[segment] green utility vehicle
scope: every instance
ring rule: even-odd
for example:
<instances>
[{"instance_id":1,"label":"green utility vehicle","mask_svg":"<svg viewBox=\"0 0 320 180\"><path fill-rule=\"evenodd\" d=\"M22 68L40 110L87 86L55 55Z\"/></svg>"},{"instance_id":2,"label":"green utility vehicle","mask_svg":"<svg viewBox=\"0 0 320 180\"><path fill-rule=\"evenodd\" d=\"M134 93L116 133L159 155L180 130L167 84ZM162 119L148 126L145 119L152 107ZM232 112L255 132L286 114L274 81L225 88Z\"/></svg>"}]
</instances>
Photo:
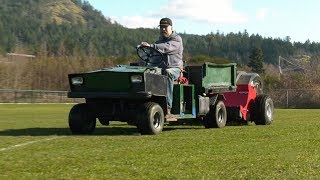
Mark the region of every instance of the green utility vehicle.
<instances>
[{"instance_id":1,"label":"green utility vehicle","mask_svg":"<svg viewBox=\"0 0 320 180\"><path fill-rule=\"evenodd\" d=\"M136 126L141 134L157 134L161 132L166 122L177 122L181 120L198 119L203 122L204 126L207 128L215 127L220 128L224 127L228 121L259 121L254 119L250 119L250 112L254 118L259 119L260 124L272 124L273 104L269 96L261 94L259 95L255 89L259 88L259 93L262 84L257 74L252 75L243 73L237 78L236 64L232 63L228 64L216 64L208 63L198 66L186 66L183 73L184 81L174 85L173 96L173 105L170 116L167 113L167 87L168 79L161 69L155 66L161 62L164 57L160 52L153 48L147 47L138 47L137 52L143 63L134 63L129 66L125 65L119 65L115 67L107 68L85 73L73 74L69 74L70 91L67 97L74 98L85 98L85 103L77 104L70 110L69 117L69 125L70 129L73 134L90 134L94 131L96 124L96 119L98 119L102 125L109 125L109 121L121 121ZM237 79L241 79L241 88L245 84L248 88L242 88L240 93L237 92ZM236 104L232 103L238 97L243 100ZM250 86L253 90L249 96ZM229 113L231 118L226 118Z\"/></svg>"}]
</instances>

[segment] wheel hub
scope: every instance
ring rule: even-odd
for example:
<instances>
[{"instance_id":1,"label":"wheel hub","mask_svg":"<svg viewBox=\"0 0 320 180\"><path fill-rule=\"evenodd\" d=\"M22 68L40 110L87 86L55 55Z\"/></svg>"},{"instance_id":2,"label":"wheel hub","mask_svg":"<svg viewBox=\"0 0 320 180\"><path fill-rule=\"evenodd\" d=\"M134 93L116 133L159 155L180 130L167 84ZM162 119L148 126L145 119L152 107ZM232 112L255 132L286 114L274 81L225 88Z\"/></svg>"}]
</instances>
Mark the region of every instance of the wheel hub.
<instances>
[{"instance_id":1,"label":"wheel hub","mask_svg":"<svg viewBox=\"0 0 320 180\"><path fill-rule=\"evenodd\" d=\"M266 109L266 114L269 119L272 118L272 108L270 104L271 103L268 103Z\"/></svg>"},{"instance_id":2,"label":"wheel hub","mask_svg":"<svg viewBox=\"0 0 320 180\"><path fill-rule=\"evenodd\" d=\"M154 128L159 128L160 127L161 117L160 113L158 112L156 113L155 113L154 117L154 121L153 122Z\"/></svg>"},{"instance_id":3,"label":"wheel hub","mask_svg":"<svg viewBox=\"0 0 320 180\"><path fill-rule=\"evenodd\" d=\"M218 122L221 123L223 122L224 118L223 112L222 109L219 109L218 116Z\"/></svg>"}]
</instances>

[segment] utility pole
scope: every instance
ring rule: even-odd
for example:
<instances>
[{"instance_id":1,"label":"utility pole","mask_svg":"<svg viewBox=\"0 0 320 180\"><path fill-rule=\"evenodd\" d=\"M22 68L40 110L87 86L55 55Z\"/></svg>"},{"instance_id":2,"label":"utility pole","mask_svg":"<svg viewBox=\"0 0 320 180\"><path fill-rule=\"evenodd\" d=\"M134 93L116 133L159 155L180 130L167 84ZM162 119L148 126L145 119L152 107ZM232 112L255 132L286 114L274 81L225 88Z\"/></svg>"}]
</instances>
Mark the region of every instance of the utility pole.
<instances>
[{"instance_id":1,"label":"utility pole","mask_svg":"<svg viewBox=\"0 0 320 180\"><path fill-rule=\"evenodd\" d=\"M280 65L281 61L281 56L278 57L278 61L279 75L279 81L281 78L282 71L281 68L281 63Z\"/></svg>"}]
</instances>

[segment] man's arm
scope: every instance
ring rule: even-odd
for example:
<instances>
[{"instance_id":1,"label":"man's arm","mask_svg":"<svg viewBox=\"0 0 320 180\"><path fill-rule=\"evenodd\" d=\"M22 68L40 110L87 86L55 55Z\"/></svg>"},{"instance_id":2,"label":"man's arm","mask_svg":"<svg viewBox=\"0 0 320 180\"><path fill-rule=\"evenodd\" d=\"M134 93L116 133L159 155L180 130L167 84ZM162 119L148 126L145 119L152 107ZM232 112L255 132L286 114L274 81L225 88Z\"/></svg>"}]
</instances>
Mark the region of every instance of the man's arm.
<instances>
[{"instance_id":1,"label":"man's arm","mask_svg":"<svg viewBox=\"0 0 320 180\"><path fill-rule=\"evenodd\" d=\"M171 55L169 54L176 54L180 52L180 48L182 45L182 40L180 36L177 37L169 41L162 43L151 44L151 47L153 47L160 51L162 53L167 54Z\"/></svg>"}]
</instances>

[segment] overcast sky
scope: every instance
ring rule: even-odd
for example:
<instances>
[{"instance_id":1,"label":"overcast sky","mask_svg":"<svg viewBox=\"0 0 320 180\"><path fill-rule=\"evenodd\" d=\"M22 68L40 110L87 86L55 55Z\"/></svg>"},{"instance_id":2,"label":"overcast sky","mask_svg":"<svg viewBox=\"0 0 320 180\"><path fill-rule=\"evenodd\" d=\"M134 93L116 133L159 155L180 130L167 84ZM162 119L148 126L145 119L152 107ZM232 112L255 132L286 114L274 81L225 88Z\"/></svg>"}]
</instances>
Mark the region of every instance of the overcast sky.
<instances>
[{"instance_id":1,"label":"overcast sky","mask_svg":"<svg viewBox=\"0 0 320 180\"><path fill-rule=\"evenodd\" d=\"M250 0L159 0L155 1L147 0L139 0L135 1L127 0L87 0L94 8L102 12L105 16L114 20L126 27L133 28L141 27L152 28L156 28L159 22L162 17L170 17L173 21L173 26L176 31L181 33L196 34L203 35L218 31L226 34L232 32L236 33L246 30L250 34L259 34L265 37L279 38L283 39L287 36L291 36L291 41L297 41L304 42L309 39L311 41L320 42L320 24L317 19L320 18L320 1L316 0Z\"/></svg>"}]
</instances>

